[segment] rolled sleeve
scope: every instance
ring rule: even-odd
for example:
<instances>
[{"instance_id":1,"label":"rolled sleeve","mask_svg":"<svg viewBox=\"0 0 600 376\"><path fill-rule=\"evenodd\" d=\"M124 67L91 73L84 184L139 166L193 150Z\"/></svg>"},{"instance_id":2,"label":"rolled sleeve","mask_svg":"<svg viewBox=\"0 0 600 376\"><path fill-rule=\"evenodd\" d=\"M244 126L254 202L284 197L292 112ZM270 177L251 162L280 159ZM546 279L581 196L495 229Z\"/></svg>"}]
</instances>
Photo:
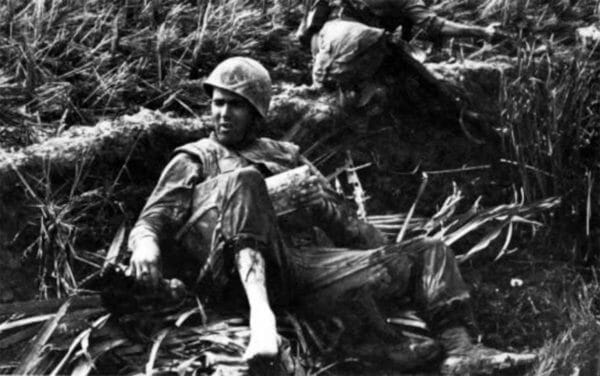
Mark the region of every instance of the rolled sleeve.
<instances>
[{"instance_id":1,"label":"rolled sleeve","mask_svg":"<svg viewBox=\"0 0 600 376\"><path fill-rule=\"evenodd\" d=\"M169 163L162 172L158 182L148 200L131 232L129 239L129 248L133 250L140 239L149 237L159 242L163 236L170 233L174 234L183 224L189 215L191 210L194 186L203 180L202 165L198 160L186 153L178 153Z\"/></svg>"},{"instance_id":2,"label":"rolled sleeve","mask_svg":"<svg viewBox=\"0 0 600 376\"><path fill-rule=\"evenodd\" d=\"M444 19L436 15L436 13L429 9L422 0L398 0L394 2L397 13L401 14L413 24L421 29L430 36L435 36L439 35L445 21Z\"/></svg>"},{"instance_id":3,"label":"rolled sleeve","mask_svg":"<svg viewBox=\"0 0 600 376\"><path fill-rule=\"evenodd\" d=\"M355 209L340 195L335 192L326 179L319 171L319 170L306 159L303 157L299 160L304 164L308 165L311 169L314 175L320 179L323 187L323 195L319 201L300 210L300 216L310 220L311 224L322 229L334 244L339 247L356 247L361 249L374 248L380 246L384 243L384 239L380 232L368 223L357 218Z\"/></svg>"}]
</instances>

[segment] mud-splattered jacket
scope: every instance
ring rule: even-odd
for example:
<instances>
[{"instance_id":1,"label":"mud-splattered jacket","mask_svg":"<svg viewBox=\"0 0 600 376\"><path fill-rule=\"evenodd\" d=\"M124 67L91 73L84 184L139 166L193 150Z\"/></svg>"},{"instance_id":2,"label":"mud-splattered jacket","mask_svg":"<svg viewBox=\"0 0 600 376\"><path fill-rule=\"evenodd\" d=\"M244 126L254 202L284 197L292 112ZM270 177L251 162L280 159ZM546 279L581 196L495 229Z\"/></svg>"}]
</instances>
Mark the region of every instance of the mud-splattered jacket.
<instances>
[{"instance_id":1,"label":"mud-splattered jacket","mask_svg":"<svg viewBox=\"0 0 600 376\"><path fill-rule=\"evenodd\" d=\"M412 38L412 27L416 26L430 38L436 38L440 36L440 32L445 22L444 18L439 17L424 4L423 0L317 0L313 6L313 11L329 13L329 19L347 19L356 21L372 27L382 28L390 32L402 25L403 36L406 40ZM322 25L307 25L315 33ZM315 19L323 21L326 17L319 15L315 17L309 17L310 20Z\"/></svg>"},{"instance_id":2,"label":"mud-splattered jacket","mask_svg":"<svg viewBox=\"0 0 600 376\"><path fill-rule=\"evenodd\" d=\"M370 26L383 28L389 31L393 31L399 26L403 26L403 28L409 28L414 25L420 28L430 36L434 36L438 35L444 23L444 19L439 17L432 11L428 8L422 0L336 0L344 9L342 13L346 12L347 16L351 17Z\"/></svg>"},{"instance_id":3,"label":"mud-splattered jacket","mask_svg":"<svg viewBox=\"0 0 600 376\"><path fill-rule=\"evenodd\" d=\"M223 146L212 136L176 149L174 157L163 171L136 224L132 230L129 239L130 249L135 249L137 240L143 237L152 237L158 243L165 238L181 238L193 211L197 209L197 197L196 186L206 180L244 167L253 166L261 172L264 177L280 173L308 162L300 155L298 146L292 143L263 138L258 138L241 148L237 149ZM311 219L307 222L319 221L318 225L324 230L337 245L363 248L371 246L372 234L364 235L365 229L359 221L354 220L352 213L333 192L326 190L324 200L318 205L307 208L297 216Z\"/></svg>"},{"instance_id":4,"label":"mud-splattered jacket","mask_svg":"<svg viewBox=\"0 0 600 376\"><path fill-rule=\"evenodd\" d=\"M267 138L259 138L240 149L229 148L222 145L212 136L187 144L175 150L175 155L163 171L159 180L130 235L130 248L135 249L135 244L141 237L153 237L158 242L161 236L169 234L174 235L179 231L191 213L193 200L194 188L199 183L223 173L251 165L255 165L264 175L276 174L300 165L299 147L291 143L275 141Z\"/></svg>"},{"instance_id":5,"label":"mud-splattered jacket","mask_svg":"<svg viewBox=\"0 0 600 376\"><path fill-rule=\"evenodd\" d=\"M298 214L319 223L328 235L332 235L337 246L351 245L353 248L291 247L284 243L278 223L262 177L298 166L302 161L296 145L265 139L258 139L239 149L228 148L218 143L213 137L180 147L163 172L155 189L148 201L130 235L130 247L136 250L136 242L147 236L155 238L157 242L167 235L178 234L184 248L195 255L201 268L197 281L201 281L200 289L221 302L235 301L244 295L229 288L241 288L234 278L236 274L232 259L237 250L250 246L259 251L265 258L269 301L276 306L284 307L291 303L314 311L315 303L323 310L348 311L348 300L370 296L387 301L399 301L407 295L432 318L440 312L453 301L468 299L468 292L459 272L452 252L441 242L418 238L410 244L395 244L383 247L370 225L353 219L342 205L336 205L335 198L326 196L319 204L311 205L310 212ZM361 247L360 239L366 241Z\"/></svg>"}]
</instances>

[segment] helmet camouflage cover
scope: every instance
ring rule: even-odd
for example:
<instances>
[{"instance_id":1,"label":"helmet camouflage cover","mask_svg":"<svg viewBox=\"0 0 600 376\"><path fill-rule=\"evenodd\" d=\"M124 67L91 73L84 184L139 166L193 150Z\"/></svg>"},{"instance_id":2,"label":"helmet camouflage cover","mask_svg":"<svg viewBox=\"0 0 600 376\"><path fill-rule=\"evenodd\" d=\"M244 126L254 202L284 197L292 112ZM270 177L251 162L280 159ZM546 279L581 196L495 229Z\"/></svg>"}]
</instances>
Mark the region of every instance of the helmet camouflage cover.
<instances>
[{"instance_id":1,"label":"helmet camouflage cover","mask_svg":"<svg viewBox=\"0 0 600 376\"><path fill-rule=\"evenodd\" d=\"M246 99L258 112L262 117L266 117L271 99L271 80L268 71L257 61L253 59L245 57L233 57L225 60L218 65L210 74L203 84L205 90L210 96L214 87L230 91Z\"/></svg>"},{"instance_id":2,"label":"helmet camouflage cover","mask_svg":"<svg viewBox=\"0 0 600 376\"><path fill-rule=\"evenodd\" d=\"M370 79L380 66L387 52L384 40L384 30L367 26L358 22L341 20L333 20L326 23L319 33L316 51L314 51L313 80L321 84L335 82L343 85L349 83Z\"/></svg>"}]
</instances>

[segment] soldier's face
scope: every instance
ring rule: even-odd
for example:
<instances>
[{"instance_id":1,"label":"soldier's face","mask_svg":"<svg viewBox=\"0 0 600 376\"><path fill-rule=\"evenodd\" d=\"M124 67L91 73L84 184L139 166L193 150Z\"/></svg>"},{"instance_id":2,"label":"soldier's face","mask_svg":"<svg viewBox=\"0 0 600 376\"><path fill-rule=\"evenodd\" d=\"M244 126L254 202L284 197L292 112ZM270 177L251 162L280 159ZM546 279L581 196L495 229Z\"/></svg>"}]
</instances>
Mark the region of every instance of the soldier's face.
<instances>
[{"instance_id":1,"label":"soldier's face","mask_svg":"<svg viewBox=\"0 0 600 376\"><path fill-rule=\"evenodd\" d=\"M232 146L241 143L245 138L252 125L255 120L255 112L252 106L245 99L238 95L229 91L218 88L213 89L211 110L215 128L215 134L219 142L223 144Z\"/></svg>"}]
</instances>

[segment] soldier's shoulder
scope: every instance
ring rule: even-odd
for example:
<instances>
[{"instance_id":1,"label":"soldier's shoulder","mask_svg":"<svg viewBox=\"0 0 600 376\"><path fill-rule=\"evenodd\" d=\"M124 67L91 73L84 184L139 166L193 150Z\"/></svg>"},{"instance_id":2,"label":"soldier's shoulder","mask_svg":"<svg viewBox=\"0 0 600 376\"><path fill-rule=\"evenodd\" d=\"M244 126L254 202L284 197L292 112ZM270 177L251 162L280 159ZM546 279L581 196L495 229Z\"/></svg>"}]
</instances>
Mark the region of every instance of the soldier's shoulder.
<instances>
[{"instance_id":1,"label":"soldier's shoulder","mask_svg":"<svg viewBox=\"0 0 600 376\"><path fill-rule=\"evenodd\" d=\"M192 142L188 143L181 146L175 149L175 153L186 153L196 155L208 152L219 147L219 144L215 141L208 137Z\"/></svg>"},{"instance_id":2,"label":"soldier's shoulder","mask_svg":"<svg viewBox=\"0 0 600 376\"><path fill-rule=\"evenodd\" d=\"M258 142L262 144L266 147L274 148L290 153L295 154L299 152L299 146L291 142L276 140L266 137L258 138Z\"/></svg>"}]
</instances>

